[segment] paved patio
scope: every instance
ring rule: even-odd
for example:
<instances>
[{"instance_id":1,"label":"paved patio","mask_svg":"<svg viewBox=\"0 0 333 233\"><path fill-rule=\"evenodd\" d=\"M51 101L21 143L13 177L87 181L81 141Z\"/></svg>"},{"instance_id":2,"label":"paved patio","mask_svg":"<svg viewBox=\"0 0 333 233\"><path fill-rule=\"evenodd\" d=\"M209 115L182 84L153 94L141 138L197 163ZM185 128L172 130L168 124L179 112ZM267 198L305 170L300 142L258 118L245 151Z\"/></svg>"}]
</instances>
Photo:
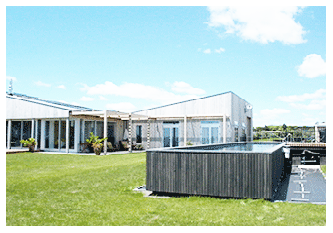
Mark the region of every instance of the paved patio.
<instances>
[{"instance_id":1,"label":"paved patio","mask_svg":"<svg viewBox=\"0 0 333 233\"><path fill-rule=\"evenodd\" d=\"M322 204L326 204L326 180L323 176L320 170L320 166L310 166L305 165L303 166L293 166L290 174L287 175L285 179L282 183L280 187L276 196L275 201L284 201L296 203L305 203Z\"/></svg>"}]
</instances>

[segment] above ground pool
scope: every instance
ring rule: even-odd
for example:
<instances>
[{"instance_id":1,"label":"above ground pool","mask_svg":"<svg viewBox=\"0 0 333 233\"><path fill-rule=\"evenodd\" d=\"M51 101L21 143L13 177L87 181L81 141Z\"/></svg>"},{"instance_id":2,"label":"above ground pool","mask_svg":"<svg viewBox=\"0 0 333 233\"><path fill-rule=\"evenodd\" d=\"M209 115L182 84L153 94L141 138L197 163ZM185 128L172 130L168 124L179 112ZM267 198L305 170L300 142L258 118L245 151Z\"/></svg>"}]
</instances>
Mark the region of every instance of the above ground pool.
<instances>
[{"instance_id":1,"label":"above ground pool","mask_svg":"<svg viewBox=\"0 0 333 233\"><path fill-rule=\"evenodd\" d=\"M234 143L214 144L172 148L164 148L147 150L146 171L146 189L150 191L194 195L202 195L222 197L243 198L259 198L272 199L280 180L283 175L284 163L284 155L283 151L284 143L245 143Z\"/></svg>"}]
</instances>

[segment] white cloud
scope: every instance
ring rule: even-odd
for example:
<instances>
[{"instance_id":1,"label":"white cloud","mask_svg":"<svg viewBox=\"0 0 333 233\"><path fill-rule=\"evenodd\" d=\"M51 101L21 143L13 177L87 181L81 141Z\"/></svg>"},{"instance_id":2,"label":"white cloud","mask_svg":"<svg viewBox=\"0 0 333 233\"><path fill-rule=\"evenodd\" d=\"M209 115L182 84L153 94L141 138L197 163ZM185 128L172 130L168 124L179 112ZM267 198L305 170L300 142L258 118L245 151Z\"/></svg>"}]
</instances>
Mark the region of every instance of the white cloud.
<instances>
[{"instance_id":1,"label":"white cloud","mask_svg":"<svg viewBox=\"0 0 333 233\"><path fill-rule=\"evenodd\" d=\"M326 108L326 99L321 99L323 100L313 100L308 104L292 103L291 102L290 106L295 108L297 109L312 110L321 110Z\"/></svg>"},{"instance_id":2,"label":"white cloud","mask_svg":"<svg viewBox=\"0 0 333 233\"><path fill-rule=\"evenodd\" d=\"M255 127L259 126L270 125L280 125L284 124L282 123L290 113L292 111L285 109L278 109L276 108L272 109L266 109L260 110L260 114L254 113L254 123Z\"/></svg>"},{"instance_id":3,"label":"white cloud","mask_svg":"<svg viewBox=\"0 0 333 233\"><path fill-rule=\"evenodd\" d=\"M76 102L71 102L70 104L78 106L80 106L80 104Z\"/></svg>"},{"instance_id":4,"label":"white cloud","mask_svg":"<svg viewBox=\"0 0 333 233\"><path fill-rule=\"evenodd\" d=\"M312 93L306 93L302 95L298 95L284 96L278 96L277 99L278 100L291 103L295 102L299 102L308 100L321 99L326 98L326 90L324 89L320 89Z\"/></svg>"},{"instance_id":5,"label":"white cloud","mask_svg":"<svg viewBox=\"0 0 333 233\"><path fill-rule=\"evenodd\" d=\"M17 78L15 77L6 76L6 80L10 80L8 81L13 80L15 83L17 80Z\"/></svg>"},{"instance_id":6,"label":"white cloud","mask_svg":"<svg viewBox=\"0 0 333 233\"><path fill-rule=\"evenodd\" d=\"M210 14L210 20L207 25L217 28L221 27L225 29L225 33L230 34L235 34L243 39L266 44L270 42L280 41L284 44L299 44L307 42L302 38L305 33L301 24L295 21L294 17L297 13L301 12L301 8L297 7L281 7L277 6L271 7L264 7L252 6L240 7L236 6L234 7L208 7Z\"/></svg>"},{"instance_id":7,"label":"white cloud","mask_svg":"<svg viewBox=\"0 0 333 233\"><path fill-rule=\"evenodd\" d=\"M99 96L99 99L102 100L106 100L108 99L103 96Z\"/></svg>"},{"instance_id":8,"label":"white cloud","mask_svg":"<svg viewBox=\"0 0 333 233\"><path fill-rule=\"evenodd\" d=\"M314 54L310 54L305 57L302 64L299 66L298 67L298 75L302 77L313 78L326 75L326 63L322 58L320 55Z\"/></svg>"},{"instance_id":9,"label":"white cloud","mask_svg":"<svg viewBox=\"0 0 333 233\"><path fill-rule=\"evenodd\" d=\"M142 99L154 101L163 104L168 104L186 100L199 98L194 94L185 94L187 95L176 94L167 91L161 88L135 83L125 83L119 86L111 82L107 81L103 84L98 84L92 87L85 84L80 84L84 87L79 89L86 92L89 95L111 95L127 97L138 99Z\"/></svg>"},{"instance_id":10,"label":"white cloud","mask_svg":"<svg viewBox=\"0 0 333 233\"><path fill-rule=\"evenodd\" d=\"M80 100L83 101L92 101L95 99L92 98L83 96Z\"/></svg>"},{"instance_id":11,"label":"white cloud","mask_svg":"<svg viewBox=\"0 0 333 233\"><path fill-rule=\"evenodd\" d=\"M60 86L56 86L58 87L56 88L65 89L67 88L63 85L59 85Z\"/></svg>"},{"instance_id":12,"label":"white cloud","mask_svg":"<svg viewBox=\"0 0 333 233\"><path fill-rule=\"evenodd\" d=\"M311 110L321 110L326 108L326 90L324 89L320 89L312 93L307 93L300 95L282 96L278 96L277 99L278 100L282 101L287 102L291 105L290 106L296 109ZM299 102L307 102L305 103L297 103Z\"/></svg>"},{"instance_id":13,"label":"white cloud","mask_svg":"<svg viewBox=\"0 0 333 233\"><path fill-rule=\"evenodd\" d=\"M275 108L273 109L265 109L260 111L260 113L263 117L276 118L280 115L283 114L291 113L290 112L290 110L284 109L279 109Z\"/></svg>"},{"instance_id":14,"label":"white cloud","mask_svg":"<svg viewBox=\"0 0 333 233\"><path fill-rule=\"evenodd\" d=\"M207 49L203 51L203 53L208 54L212 53L211 52L211 50L209 49Z\"/></svg>"},{"instance_id":15,"label":"white cloud","mask_svg":"<svg viewBox=\"0 0 333 233\"><path fill-rule=\"evenodd\" d=\"M38 81L34 83L36 84L34 85L46 87L50 87L52 85L50 84L44 83L40 81Z\"/></svg>"},{"instance_id":16,"label":"white cloud","mask_svg":"<svg viewBox=\"0 0 333 233\"><path fill-rule=\"evenodd\" d=\"M192 87L191 85L182 81L178 82L179 81L175 81L172 85L172 90L179 93L184 93L192 95L201 95L206 93L203 89L197 88Z\"/></svg>"},{"instance_id":17,"label":"white cloud","mask_svg":"<svg viewBox=\"0 0 333 233\"><path fill-rule=\"evenodd\" d=\"M209 48L202 51L202 49L200 48L198 48L198 52L202 52L201 51L206 54L211 54L212 52L213 51ZM222 54L220 53L225 52L225 49L223 48L218 48L220 49L215 49L214 52L217 53Z\"/></svg>"},{"instance_id":18,"label":"white cloud","mask_svg":"<svg viewBox=\"0 0 333 233\"><path fill-rule=\"evenodd\" d=\"M106 109L119 111L126 112L132 112L136 110L137 110L135 106L132 103L128 102L123 102L119 103L110 103L106 105Z\"/></svg>"},{"instance_id":19,"label":"white cloud","mask_svg":"<svg viewBox=\"0 0 333 233\"><path fill-rule=\"evenodd\" d=\"M224 48L218 48L220 49L215 49L215 53L219 53L219 54L226 51L225 50Z\"/></svg>"}]
</instances>

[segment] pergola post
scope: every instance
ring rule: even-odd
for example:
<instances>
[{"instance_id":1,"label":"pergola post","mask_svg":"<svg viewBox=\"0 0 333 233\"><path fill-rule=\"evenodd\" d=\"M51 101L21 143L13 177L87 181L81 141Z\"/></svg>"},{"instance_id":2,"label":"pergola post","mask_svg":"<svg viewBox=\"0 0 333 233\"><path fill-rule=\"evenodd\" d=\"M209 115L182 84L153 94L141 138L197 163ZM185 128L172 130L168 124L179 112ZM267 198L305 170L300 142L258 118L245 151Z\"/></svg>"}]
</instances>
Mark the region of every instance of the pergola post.
<instances>
[{"instance_id":1,"label":"pergola post","mask_svg":"<svg viewBox=\"0 0 333 233\"><path fill-rule=\"evenodd\" d=\"M223 119L223 143L227 143L227 119L226 114L224 114Z\"/></svg>"},{"instance_id":2,"label":"pergola post","mask_svg":"<svg viewBox=\"0 0 333 233\"><path fill-rule=\"evenodd\" d=\"M149 149L150 143L150 121L148 117L147 124L147 144L146 149Z\"/></svg>"},{"instance_id":3,"label":"pergola post","mask_svg":"<svg viewBox=\"0 0 333 233\"><path fill-rule=\"evenodd\" d=\"M20 142L23 138L23 125L24 121L21 121L21 125L20 138ZM21 149L23 146L23 145L21 142L20 145ZM26 138L25 140L27 140Z\"/></svg>"},{"instance_id":4,"label":"pergola post","mask_svg":"<svg viewBox=\"0 0 333 233\"><path fill-rule=\"evenodd\" d=\"M107 110L105 110L104 117L104 138L108 137L107 136ZM104 140L104 153L106 156L107 150L107 140Z\"/></svg>"},{"instance_id":5,"label":"pergola post","mask_svg":"<svg viewBox=\"0 0 333 233\"><path fill-rule=\"evenodd\" d=\"M31 138L34 138L35 137L34 126L34 119L32 119L32 123L31 126L32 124L31 129Z\"/></svg>"},{"instance_id":6,"label":"pergola post","mask_svg":"<svg viewBox=\"0 0 333 233\"><path fill-rule=\"evenodd\" d=\"M58 127L58 149L60 152L61 148L61 120L57 121L59 122Z\"/></svg>"},{"instance_id":7,"label":"pergola post","mask_svg":"<svg viewBox=\"0 0 333 233\"><path fill-rule=\"evenodd\" d=\"M187 140L187 117L185 114L184 119L184 146L186 146Z\"/></svg>"},{"instance_id":8,"label":"pergola post","mask_svg":"<svg viewBox=\"0 0 333 233\"><path fill-rule=\"evenodd\" d=\"M45 120L41 120L41 133L40 138L41 136L40 144L41 142L40 148L41 150L45 149Z\"/></svg>"},{"instance_id":9,"label":"pergola post","mask_svg":"<svg viewBox=\"0 0 333 233\"><path fill-rule=\"evenodd\" d=\"M36 122L36 126L35 139L36 141L35 150L37 150L38 144L37 146L38 140L38 119Z\"/></svg>"},{"instance_id":10,"label":"pergola post","mask_svg":"<svg viewBox=\"0 0 333 233\"><path fill-rule=\"evenodd\" d=\"M129 117L129 152L132 153L132 116L130 115L132 115L130 112Z\"/></svg>"},{"instance_id":11,"label":"pergola post","mask_svg":"<svg viewBox=\"0 0 333 233\"><path fill-rule=\"evenodd\" d=\"M11 149L11 127L12 121L10 120L8 120L8 127L7 142L7 149Z\"/></svg>"},{"instance_id":12,"label":"pergola post","mask_svg":"<svg viewBox=\"0 0 333 233\"><path fill-rule=\"evenodd\" d=\"M66 118L66 153L69 153L69 118Z\"/></svg>"}]
</instances>

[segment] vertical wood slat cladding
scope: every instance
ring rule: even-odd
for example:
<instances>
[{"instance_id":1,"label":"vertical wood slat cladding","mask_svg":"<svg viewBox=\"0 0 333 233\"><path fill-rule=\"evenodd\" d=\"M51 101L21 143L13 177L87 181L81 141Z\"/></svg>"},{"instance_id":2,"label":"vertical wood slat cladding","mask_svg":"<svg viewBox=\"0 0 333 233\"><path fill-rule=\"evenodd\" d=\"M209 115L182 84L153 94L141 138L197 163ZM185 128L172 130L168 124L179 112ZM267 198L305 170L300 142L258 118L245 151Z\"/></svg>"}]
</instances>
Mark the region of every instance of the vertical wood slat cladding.
<instances>
[{"instance_id":1,"label":"vertical wood slat cladding","mask_svg":"<svg viewBox=\"0 0 333 233\"><path fill-rule=\"evenodd\" d=\"M215 196L224 197L247 198L262 198L271 199L274 191L278 184L280 176L283 172L284 160L284 156L282 152L282 147L272 153L206 153L163 151L147 151L146 186L148 190L162 192Z\"/></svg>"}]
</instances>

